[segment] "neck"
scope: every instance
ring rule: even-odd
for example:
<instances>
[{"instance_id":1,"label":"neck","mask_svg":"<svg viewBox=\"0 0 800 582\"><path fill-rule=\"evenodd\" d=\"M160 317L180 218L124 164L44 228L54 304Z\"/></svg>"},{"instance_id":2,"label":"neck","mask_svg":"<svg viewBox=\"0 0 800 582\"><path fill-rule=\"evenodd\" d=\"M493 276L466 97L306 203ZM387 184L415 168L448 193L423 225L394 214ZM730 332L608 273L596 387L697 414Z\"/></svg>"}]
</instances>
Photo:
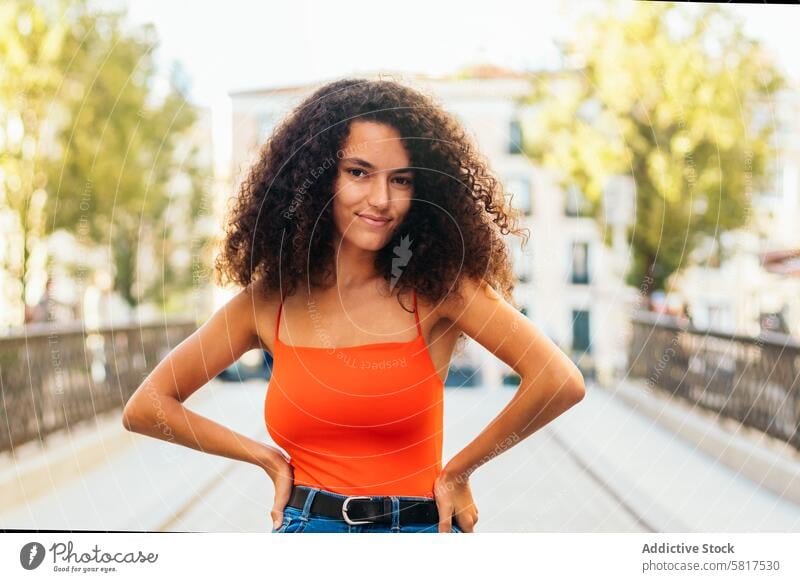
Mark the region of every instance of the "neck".
<instances>
[{"instance_id":1,"label":"neck","mask_svg":"<svg viewBox=\"0 0 800 582\"><path fill-rule=\"evenodd\" d=\"M356 247L340 237L336 237L334 246L335 250L335 274L337 287L340 291L360 288L375 281L379 277L374 265L377 252Z\"/></svg>"}]
</instances>

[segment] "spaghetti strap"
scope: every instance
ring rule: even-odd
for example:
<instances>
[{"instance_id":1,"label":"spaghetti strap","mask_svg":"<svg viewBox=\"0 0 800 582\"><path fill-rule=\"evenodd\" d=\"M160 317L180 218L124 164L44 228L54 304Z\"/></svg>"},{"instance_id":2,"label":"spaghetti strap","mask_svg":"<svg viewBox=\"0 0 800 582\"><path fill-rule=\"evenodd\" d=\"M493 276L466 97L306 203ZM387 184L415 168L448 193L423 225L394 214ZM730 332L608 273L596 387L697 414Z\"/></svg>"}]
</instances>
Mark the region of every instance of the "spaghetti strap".
<instances>
[{"instance_id":1,"label":"spaghetti strap","mask_svg":"<svg viewBox=\"0 0 800 582\"><path fill-rule=\"evenodd\" d=\"M414 308L415 319L419 337L423 335L420 324L417 303L417 298L416 291L414 288L413 292Z\"/></svg>"},{"instance_id":2,"label":"spaghetti strap","mask_svg":"<svg viewBox=\"0 0 800 582\"><path fill-rule=\"evenodd\" d=\"M276 343L279 342L278 336L279 334L279 326L282 308L283 298L283 293L281 290L281 296L278 309L276 321L275 335L275 339Z\"/></svg>"}]
</instances>

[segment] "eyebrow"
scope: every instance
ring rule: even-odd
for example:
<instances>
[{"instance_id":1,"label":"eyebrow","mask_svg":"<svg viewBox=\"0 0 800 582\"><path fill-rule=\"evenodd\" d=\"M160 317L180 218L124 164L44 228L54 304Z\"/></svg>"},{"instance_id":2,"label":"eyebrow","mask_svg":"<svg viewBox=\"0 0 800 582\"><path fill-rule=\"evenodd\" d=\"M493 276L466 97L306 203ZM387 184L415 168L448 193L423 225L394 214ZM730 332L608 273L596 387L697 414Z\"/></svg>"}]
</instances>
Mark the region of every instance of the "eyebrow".
<instances>
[{"instance_id":1,"label":"eyebrow","mask_svg":"<svg viewBox=\"0 0 800 582\"><path fill-rule=\"evenodd\" d=\"M363 166L371 170L377 169L374 165L367 161L360 158L344 158L341 162L346 162L358 164ZM394 173L413 172L413 168L407 167L397 168L391 171Z\"/></svg>"}]
</instances>

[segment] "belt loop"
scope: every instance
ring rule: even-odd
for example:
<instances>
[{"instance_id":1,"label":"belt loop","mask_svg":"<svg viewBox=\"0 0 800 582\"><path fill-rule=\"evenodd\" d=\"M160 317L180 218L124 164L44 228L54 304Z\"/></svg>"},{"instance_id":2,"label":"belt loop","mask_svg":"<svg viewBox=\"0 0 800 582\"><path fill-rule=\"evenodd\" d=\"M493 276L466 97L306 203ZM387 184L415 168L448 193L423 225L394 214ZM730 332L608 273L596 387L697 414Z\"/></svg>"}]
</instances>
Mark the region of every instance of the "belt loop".
<instances>
[{"instance_id":1,"label":"belt loop","mask_svg":"<svg viewBox=\"0 0 800 582\"><path fill-rule=\"evenodd\" d=\"M314 499L319 490L318 488L309 488L309 492L304 504L302 511L302 514L300 518L303 522L307 522L309 518L309 513Z\"/></svg>"},{"instance_id":2,"label":"belt loop","mask_svg":"<svg viewBox=\"0 0 800 582\"><path fill-rule=\"evenodd\" d=\"M399 499L395 496L391 496L392 508L392 523L391 530L393 533L397 533L400 531L400 527L399 523L400 519L399 506Z\"/></svg>"}]
</instances>

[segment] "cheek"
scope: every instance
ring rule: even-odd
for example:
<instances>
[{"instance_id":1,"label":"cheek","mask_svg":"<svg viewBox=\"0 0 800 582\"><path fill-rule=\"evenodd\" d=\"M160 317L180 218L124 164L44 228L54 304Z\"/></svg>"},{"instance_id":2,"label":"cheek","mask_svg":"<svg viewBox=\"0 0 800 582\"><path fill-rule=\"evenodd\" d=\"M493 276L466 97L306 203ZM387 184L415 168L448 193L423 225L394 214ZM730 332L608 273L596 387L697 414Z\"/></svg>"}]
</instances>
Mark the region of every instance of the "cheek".
<instances>
[{"instance_id":1,"label":"cheek","mask_svg":"<svg viewBox=\"0 0 800 582\"><path fill-rule=\"evenodd\" d=\"M336 190L332 203L334 221L340 233L344 233L345 231L352 230L350 227L355 218L354 213L359 209L359 198L353 195L352 191L348 192L346 186L344 189Z\"/></svg>"},{"instance_id":2,"label":"cheek","mask_svg":"<svg viewBox=\"0 0 800 582\"><path fill-rule=\"evenodd\" d=\"M398 217L398 223L402 223L404 221L410 210L412 202L412 199L409 198L398 201L396 208L396 213Z\"/></svg>"},{"instance_id":3,"label":"cheek","mask_svg":"<svg viewBox=\"0 0 800 582\"><path fill-rule=\"evenodd\" d=\"M337 209L344 211L353 212L357 209L358 204L362 201L364 195L357 186L342 179L337 179L334 183L334 198L333 203Z\"/></svg>"}]
</instances>

